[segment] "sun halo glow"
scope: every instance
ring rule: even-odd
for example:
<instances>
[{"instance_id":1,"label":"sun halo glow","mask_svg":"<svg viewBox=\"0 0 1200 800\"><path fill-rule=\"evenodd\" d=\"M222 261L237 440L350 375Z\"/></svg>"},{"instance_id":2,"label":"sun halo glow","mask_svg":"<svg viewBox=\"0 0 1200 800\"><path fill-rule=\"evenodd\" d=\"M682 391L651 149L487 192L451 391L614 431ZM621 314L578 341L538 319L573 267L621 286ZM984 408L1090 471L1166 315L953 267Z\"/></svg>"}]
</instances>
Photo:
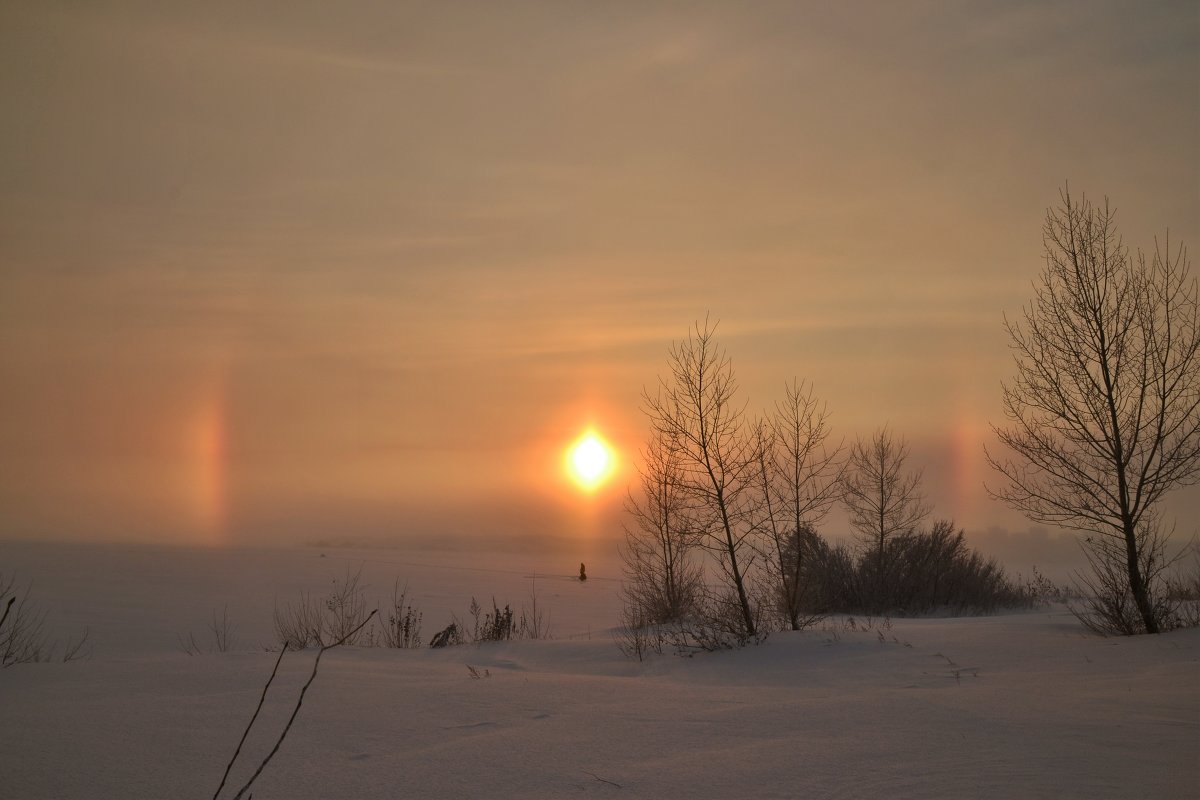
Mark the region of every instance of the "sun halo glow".
<instances>
[{"instance_id":1,"label":"sun halo glow","mask_svg":"<svg viewBox=\"0 0 1200 800\"><path fill-rule=\"evenodd\" d=\"M615 471L615 455L613 449L594 430L588 430L567 448L565 462L567 473L576 484L585 491L591 492L603 485Z\"/></svg>"}]
</instances>

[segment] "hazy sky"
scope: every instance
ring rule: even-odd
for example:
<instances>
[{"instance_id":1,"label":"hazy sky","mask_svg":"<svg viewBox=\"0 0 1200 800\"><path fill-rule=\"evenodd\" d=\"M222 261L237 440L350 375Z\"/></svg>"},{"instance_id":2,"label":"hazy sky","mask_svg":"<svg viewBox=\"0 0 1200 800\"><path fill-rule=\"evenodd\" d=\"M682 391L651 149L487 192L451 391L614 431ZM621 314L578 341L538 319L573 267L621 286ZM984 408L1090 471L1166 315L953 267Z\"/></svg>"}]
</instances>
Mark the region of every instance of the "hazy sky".
<instances>
[{"instance_id":1,"label":"hazy sky","mask_svg":"<svg viewBox=\"0 0 1200 800\"><path fill-rule=\"evenodd\" d=\"M616 533L614 511L645 429L638 396L665 368L668 345L711 312L753 410L770 407L793 375L810 381L829 404L837 435L852 438L885 423L910 440L937 511L974 531L1027 524L985 498L982 446L1000 415L1000 382L1012 373L1002 317L1019 311L1041 266L1041 220L1062 186L1114 201L1127 242L1150 248L1157 233L1200 247L1200 5L1187 2L669 3L617 2L5 2L0 14L0 536L234 542L273 538ZM609 491L584 499L560 474L561 448L591 422L623 449L624 467ZM1200 493L1177 496L1181 528L1196 529Z\"/></svg>"}]
</instances>

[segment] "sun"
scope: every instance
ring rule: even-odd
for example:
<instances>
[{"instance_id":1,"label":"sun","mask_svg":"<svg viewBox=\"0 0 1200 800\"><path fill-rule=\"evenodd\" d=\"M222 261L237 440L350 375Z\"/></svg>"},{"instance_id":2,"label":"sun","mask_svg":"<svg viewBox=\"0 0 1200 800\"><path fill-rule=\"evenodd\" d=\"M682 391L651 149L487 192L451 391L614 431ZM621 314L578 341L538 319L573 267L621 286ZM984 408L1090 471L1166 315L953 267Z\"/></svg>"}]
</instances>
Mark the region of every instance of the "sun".
<instances>
[{"instance_id":1,"label":"sun","mask_svg":"<svg viewBox=\"0 0 1200 800\"><path fill-rule=\"evenodd\" d=\"M616 460L612 447L594 430L588 429L567 448L565 456L566 472L578 486L586 491L594 491L610 479L615 470Z\"/></svg>"}]
</instances>

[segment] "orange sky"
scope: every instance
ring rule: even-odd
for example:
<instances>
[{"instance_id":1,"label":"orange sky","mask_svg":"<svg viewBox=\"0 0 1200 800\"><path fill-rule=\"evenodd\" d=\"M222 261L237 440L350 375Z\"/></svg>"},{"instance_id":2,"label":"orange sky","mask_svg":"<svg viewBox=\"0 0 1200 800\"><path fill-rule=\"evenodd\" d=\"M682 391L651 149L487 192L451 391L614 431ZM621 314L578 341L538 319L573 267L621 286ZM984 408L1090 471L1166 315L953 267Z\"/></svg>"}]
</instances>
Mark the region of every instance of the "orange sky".
<instances>
[{"instance_id":1,"label":"orange sky","mask_svg":"<svg viewBox=\"0 0 1200 800\"><path fill-rule=\"evenodd\" d=\"M1196 4L998 3L703 3L77 3L17 0L0 11L0 536L231 542L282 539L613 534L633 452L645 434L638 394L664 370L667 348L696 318L716 317L752 411L771 407L793 375L810 381L829 403L836 433L851 438L885 423L910 440L936 511L974 530L1027 525L983 496L982 444L1000 413L1000 383L1010 372L1001 315L1019 311L1040 268L1042 216L1061 185L1114 200L1127 242L1146 247L1165 229L1195 248L1200 240L1200 17ZM624 451L611 489L585 497L561 475L562 449L592 424ZM1194 529L1200 496L1194 489L1173 499L1182 529Z\"/></svg>"}]
</instances>

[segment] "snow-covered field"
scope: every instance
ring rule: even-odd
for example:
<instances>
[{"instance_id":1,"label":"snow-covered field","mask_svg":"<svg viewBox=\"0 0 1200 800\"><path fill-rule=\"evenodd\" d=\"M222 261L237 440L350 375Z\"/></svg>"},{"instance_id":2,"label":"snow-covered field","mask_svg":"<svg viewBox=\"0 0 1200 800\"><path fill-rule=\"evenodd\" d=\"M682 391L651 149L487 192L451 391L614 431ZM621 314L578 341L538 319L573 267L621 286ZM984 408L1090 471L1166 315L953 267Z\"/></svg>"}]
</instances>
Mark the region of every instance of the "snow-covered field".
<instances>
[{"instance_id":1,"label":"snow-covered field","mask_svg":"<svg viewBox=\"0 0 1200 800\"><path fill-rule=\"evenodd\" d=\"M48 611L52 635L62 638L90 625L96 653L87 662L17 665L0 673L0 798L211 798L273 665L271 608L361 568L370 598L385 599L398 577L424 610L424 639L465 609L471 596L521 605L535 588L557 638L432 650L339 649L328 651L287 740L253 787L254 798L554 798L581 795L618 798L985 798L1196 798L1200 778L1200 630L1123 640L1088 636L1064 609L987 618L832 621L819 630L775 635L762 647L684 658L662 655L641 663L623 657L614 644L619 567L614 554L589 553L587 584L570 579L580 560L512 554L328 550L221 550L0 543L0 571L33 583L33 599ZM244 782L277 737L311 668L314 651L287 654L225 797ZM191 631L202 645L213 610L226 608L235 625L236 651L187 656L177 638Z\"/></svg>"}]
</instances>

